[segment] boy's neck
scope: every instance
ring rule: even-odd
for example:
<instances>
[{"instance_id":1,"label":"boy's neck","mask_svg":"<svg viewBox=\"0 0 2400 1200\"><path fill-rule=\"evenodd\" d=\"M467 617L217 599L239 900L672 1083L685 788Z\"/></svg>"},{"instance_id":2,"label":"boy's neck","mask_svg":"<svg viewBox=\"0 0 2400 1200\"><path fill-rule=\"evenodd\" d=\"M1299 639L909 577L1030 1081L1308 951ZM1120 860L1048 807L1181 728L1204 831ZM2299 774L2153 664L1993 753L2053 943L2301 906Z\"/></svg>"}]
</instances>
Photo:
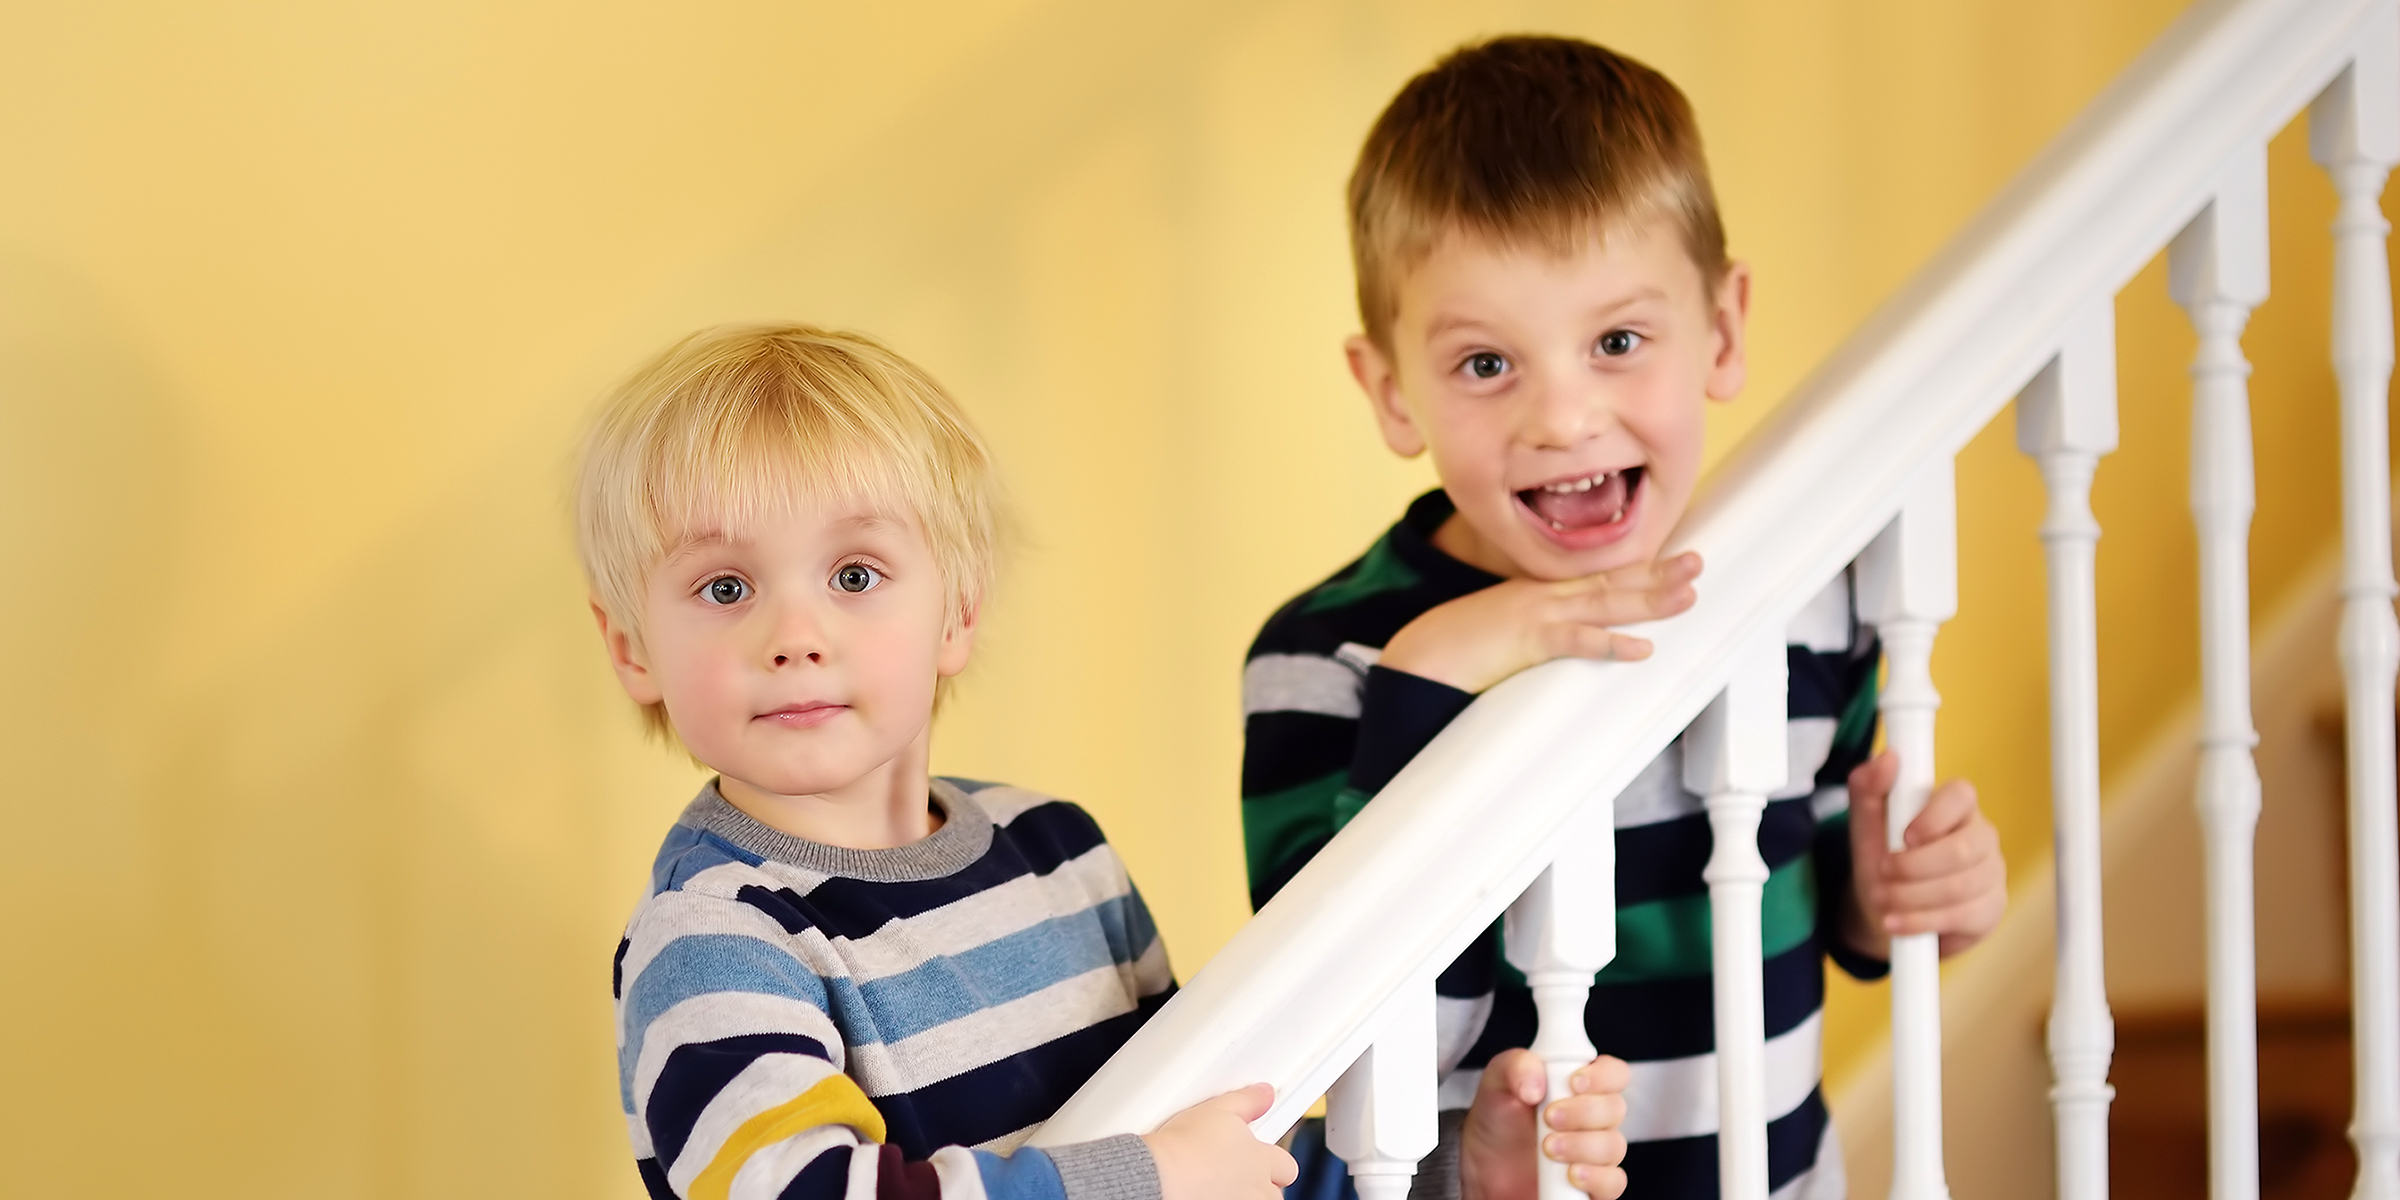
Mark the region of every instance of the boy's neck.
<instances>
[{"instance_id":1,"label":"boy's neck","mask_svg":"<svg viewBox=\"0 0 2400 1200\"><path fill-rule=\"evenodd\" d=\"M1432 534L1428 541L1437 549L1462 562L1496 576L1511 579L1526 577L1526 572L1510 559L1496 546L1482 536L1462 514L1453 511Z\"/></svg>"},{"instance_id":2,"label":"boy's neck","mask_svg":"<svg viewBox=\"0 0 2400 1200\"><path fill-rule=\"evenodd\" d=\"M785 795L769 792L728 775L721 775L717 786L724 799L745 814L774 830L813 842L855 850L892 849L922 840L943 826L943 816L931 803L928 737L922 733L901 754L848 785L815 795Z\"/></svg>"}]
</instances>

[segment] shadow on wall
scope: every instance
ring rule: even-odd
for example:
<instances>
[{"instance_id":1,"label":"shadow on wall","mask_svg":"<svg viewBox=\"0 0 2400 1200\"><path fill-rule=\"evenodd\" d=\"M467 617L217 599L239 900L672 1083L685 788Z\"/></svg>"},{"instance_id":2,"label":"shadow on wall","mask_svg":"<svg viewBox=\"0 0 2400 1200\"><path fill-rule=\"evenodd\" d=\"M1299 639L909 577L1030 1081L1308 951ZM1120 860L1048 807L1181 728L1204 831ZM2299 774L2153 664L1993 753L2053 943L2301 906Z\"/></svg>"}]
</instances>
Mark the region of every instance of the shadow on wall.
<instances>
[{"instance_id":1,"label":"shadow on wall","mask_svg":"<svg viewBox=\"0 0 2400 1200\"><path fill-rule=\"evenodd\" d=\"M623 911L639 881L625 843L654 842L690 774L641 743L579 624L557 619L582 604L560 517L555 445L481 478L301 597L269 637L213 651L197 682L176 686L160 672L160 607L192 564L177 557L182 448L174 405L107 308L72 279L7 260L0 263L0 548L13 632L0 787L20 798L0 846L13 996L0 1077L43 1085L0 1090L0 1125L37 1143L125 1109L174 1115L145 1129L140 1151L96 1160L29 1157L11 1175L33 1195L139 1195L193 1169L250 1176L252 1194L390 1195L442 1190L428 1168L481 1141L497 1195L551 1191L550 1164L607 1162L630 1183L607 1052L606 960L616 932L587 915Z\"/></svg>"}]
</instances>

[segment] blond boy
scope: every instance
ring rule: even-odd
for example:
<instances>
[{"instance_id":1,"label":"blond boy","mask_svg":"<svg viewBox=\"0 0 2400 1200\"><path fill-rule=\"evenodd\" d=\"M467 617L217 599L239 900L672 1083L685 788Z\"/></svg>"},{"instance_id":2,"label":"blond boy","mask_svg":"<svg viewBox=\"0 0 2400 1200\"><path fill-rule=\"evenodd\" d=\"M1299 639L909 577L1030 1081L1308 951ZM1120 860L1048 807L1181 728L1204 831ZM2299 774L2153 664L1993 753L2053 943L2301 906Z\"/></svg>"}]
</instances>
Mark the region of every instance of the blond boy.
<instances>
[{"instance_id":1,"label":"blond boy","mask_svg":"<svg viewBox=\"0 0 2400 1200\"><path fill-rule=\"evenodd\" d=\"M1292 1159L1248 1131L1272 1097L1258 1086L1195 1105L1150 1134L1036 1151L1022 1142L1174 992L1166 957L1145 904L1096 824L1075 805L1016 788L928 775L930 721L941 684L966 667L992 574L997 498L988 450L953 402L923 373L870 339L795 325L708 331L681 342L633 377L606 406L585 448L577 489L577 534L601 633L618 679L650 724L716 773L669 832L617 953L615 976L621 1094L642 1179L659 1200L1088 1200L1265 1200L1292 1177ZM1597 1086L1553 1120L1605 1139L1618 1098Z\"/></svg>"},{"instance_id":2,"label":"blond boy","mask_svg":"<svg viewBox=\"0 0 2400 1200\"><path fill-rule=\"evenodd\" d=\"M1370 132L1350 184L1350 219L1363 331L1346 350L1387 447L1404 456L1429 453L1440 481L1363 556L1275 613L1252 646L1245 678L1244 819L1254 903L1263 904L1482 689L1552 657L1641 659L1649 645L1610 628L1684 610L1701 569L1694 555L1659 558L1699 479L1704 408L1741 390L1749 271L1730 260L1687 101L1658 73L1588 42L1519 36L1462 48L1404 87ZM1764 814L1760 846L1774 872L1765 899L1770 1184L1777 1196L1841 1197L1844 1184L1818 1081L1824 957L1863 978L1881 975L1891 934L1933 931L1955 952L1991 931L2005 901L1998 842L1967 784L1943 787L1908 831L1908 850L1887 855L1880 833L1895 762L1873 756L1877 645L1856 618L1846 577L1813 600L1790 634L1794 775ZM1700 799L1681 790L1673 747L1617 801L1619 955L1594 987L1586 1026L1600 1050L1631 1062L1623 1177L1636 1198L1716 1196L1710 957L1703 869L1711 842ZM1440 977L1445 1104L1466 1109L1482 1066L1532 1037L1531 1000L1488 934ZM1430 1190L1495 1169L1476 1115L1445 1121L1445 1164L1421 1176ZM1318 1177L1319 1146L1302 1139L1303 1184Z\"/></svg>"}]
</instances>

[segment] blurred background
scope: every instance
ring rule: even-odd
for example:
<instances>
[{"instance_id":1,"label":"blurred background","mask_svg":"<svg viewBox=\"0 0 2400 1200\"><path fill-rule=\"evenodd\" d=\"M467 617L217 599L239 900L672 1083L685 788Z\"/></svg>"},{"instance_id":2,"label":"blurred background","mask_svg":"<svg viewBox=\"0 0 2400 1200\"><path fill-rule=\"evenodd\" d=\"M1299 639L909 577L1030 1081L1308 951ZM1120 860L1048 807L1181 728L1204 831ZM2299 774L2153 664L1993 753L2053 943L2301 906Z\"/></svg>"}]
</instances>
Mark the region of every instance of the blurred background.
<instances>
[{"instance_id":1,"label":"blurred background","mask_svg":"<svg viewBox=\"0 0 2400 1200\"><path fill-rule=\"evenodd\" d=\"M1528 29L1590 36L1665 70L1697 106L1736 254L1757 268L1751 390L1711 415L1713 461L2178 14L2180 0L1696 0L1690 3L1377 0L811 4L96 2L9 6L0 20L0 958L0 1196L636 1197L611 1058L608 959L662 832L701 780L688 760L643 740L599 653L566 530L565 469L580 422L609 383L674 337L715 322L790 318L874 332L942 377L996 442L1022 530L977 661L937 730L936 768L1048 790L1092 808L1132 864L1187 979L1246 917L1236 808L1242 650L1273 607L1357 554L1432 476L1385 453L1340 362L1354 321L1339 189L1370 119L1408 76L1466 38ZM2192 539L2184 512L2188 331L2155 263L2120 300L2125 448L2100 470L2103 739L2113 786L2193 696L2195 627ZM1977 779L2020 878L2042 878L2049 837L2037 479L2001 419L1962 457L1963 610L1940 644L1944 772ZM2302 590L2337 529L2325 308L2333 195L2294 130L2273 146L2276 293L2250 326L2261 477L2253 594L2262 623ZM1827 1068L1835 1088L1876 1061L1882 994L1846 985L1834 995ZM2312 917L2265 947L2267 977L2338 987L2338 932Z\"/></svg>"}]
</instances>

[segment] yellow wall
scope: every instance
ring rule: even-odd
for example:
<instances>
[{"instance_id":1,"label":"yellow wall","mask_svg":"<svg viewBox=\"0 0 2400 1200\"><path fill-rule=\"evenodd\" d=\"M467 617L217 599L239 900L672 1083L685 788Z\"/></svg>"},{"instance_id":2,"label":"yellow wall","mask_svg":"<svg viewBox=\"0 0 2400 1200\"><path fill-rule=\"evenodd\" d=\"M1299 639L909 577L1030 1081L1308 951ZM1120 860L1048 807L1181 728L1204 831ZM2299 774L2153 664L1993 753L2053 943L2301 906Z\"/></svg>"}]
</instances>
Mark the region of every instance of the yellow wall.
<instances>
[{"instance_id":1,"label":"yellow wall","mask_svg":"<svg viewBox=\"0 0 2400 1200\"><path fill-rule=\"evenodd\" d=\"M11 1195L633 1196L608 1049L607 957L661 830L697 781L689 765L642 743L595 650L562 527L562 467L577 418L607 381L674 334L716 321L791 316L878 332L947 379L998 442L1026 530L979 664L940 731L938 766L1072 795L1101 814L1137 871L1188 976L1242 920L1236 809L1239 656L1263 615L1360 548L1428 475L1381 452L1338 363L1350 312L1337 189L1366 122L1404 76L1467 35L1532 27L1596 36L1658 64L1690 89L1707 130L1736 250L1759 267L1753 397L1715 417L1721 451L2172 16L2178 0L2086 0L1401 3L1369 1L861 5L272 4L17 5L0 46L0 628L12 685L0 701L0 1149ZM2190 683L2191 618L2185 591L2180 363L2190 346L2153 270L2125 301L2127 451L2102 470L2106 735L2128 749ZM1963 461L1966 606L1942 653L1946 764L1982 779L2021 863L2045 845L2035 486L1998 425ZM2278 297L2260 317L2261 605L2330 531L2322 303L2326 187L2278 144ZM1836 1060L1873 1033L1870 999L1843 993Z\"/></svg>"}]
</instances>

